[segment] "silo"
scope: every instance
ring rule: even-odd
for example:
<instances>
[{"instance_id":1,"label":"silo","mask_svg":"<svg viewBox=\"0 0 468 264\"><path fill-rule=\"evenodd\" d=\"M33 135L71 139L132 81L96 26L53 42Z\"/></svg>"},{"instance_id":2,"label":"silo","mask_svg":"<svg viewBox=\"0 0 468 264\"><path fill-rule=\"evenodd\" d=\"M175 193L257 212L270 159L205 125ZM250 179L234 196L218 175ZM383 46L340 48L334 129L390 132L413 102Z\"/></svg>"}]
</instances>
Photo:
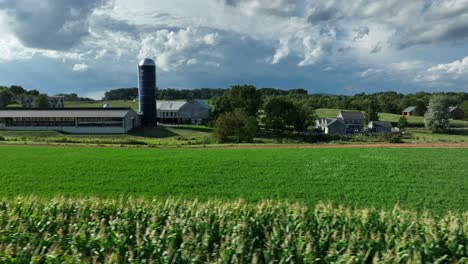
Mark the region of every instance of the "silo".
<instances>
[{"instance_id":1,"label":"silo","mask_svg":"<svg viewBox=\"0 0 468 264\"><path fill-rule=\"evenodd\" d=\"M157 118L156 113L156 69L155 62L151 59L146 58L142 60L139 64L138 68L139 80L139 110L141 117L141 122L142 126L151 127L156 126L156 122Z\"/></svg>"}]
</instances>

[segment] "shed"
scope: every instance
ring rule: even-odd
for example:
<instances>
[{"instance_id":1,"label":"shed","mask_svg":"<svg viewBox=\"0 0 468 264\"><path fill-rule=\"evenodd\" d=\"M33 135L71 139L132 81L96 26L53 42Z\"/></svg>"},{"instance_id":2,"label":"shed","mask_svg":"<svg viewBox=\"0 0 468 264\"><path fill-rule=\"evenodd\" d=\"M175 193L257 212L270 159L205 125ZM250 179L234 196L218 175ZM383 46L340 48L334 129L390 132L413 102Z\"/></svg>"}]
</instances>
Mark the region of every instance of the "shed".
<instances>
[{"instance_id":1,"label":"shed","mask_svg":"<svg viewBox=\"0 0 468 264\"><path fill-rule=\"evenodd\" d=\"M465 113L461 108L454 106L450 107L449 106L450 117L453 119L464 119L465 117Z\"/></svg>"},{"instance_id":2,"label":"shed","mask_svg":"<svg viewBox=\"0 0 468 264\"><path fill-rule=\"evenodd\" d=\"M371 121L370 123L369 121L368 127L371 132L382 133L391 133L392 131L393 126L392 126L391 122L385 121Z\"/></svg>"}]
</instances>

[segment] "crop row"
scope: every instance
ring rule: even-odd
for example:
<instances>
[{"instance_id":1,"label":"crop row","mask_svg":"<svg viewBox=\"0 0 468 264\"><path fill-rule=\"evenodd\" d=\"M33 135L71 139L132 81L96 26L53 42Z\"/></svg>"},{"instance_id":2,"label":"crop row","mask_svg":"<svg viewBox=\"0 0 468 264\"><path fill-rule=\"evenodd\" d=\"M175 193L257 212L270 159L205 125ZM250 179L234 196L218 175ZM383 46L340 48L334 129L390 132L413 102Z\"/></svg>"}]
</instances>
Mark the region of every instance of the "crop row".
<instances>
[{"instance_id":1,"label":"crop row","mask_svg":"<svg viewBox=\"0 0 468 264\"><path fill-rule=\"evenodd\" d=\"M434 217L427 213L417 213L396 208L386 211L371 209L353 209L322 204L311 207L300 204L292 204L264 201L256 203L212 201L208 202L168 200L145 200L131 199L127 200L81 199L57 198L51 201L22 197L13 199L6 198L0 199L0 263L245 263L277 263L352 262L356 263L383 262L423 263L428 262L467 262L468 228L468 213L448 214L442 217Z\"/></svg>"}]
</instances>

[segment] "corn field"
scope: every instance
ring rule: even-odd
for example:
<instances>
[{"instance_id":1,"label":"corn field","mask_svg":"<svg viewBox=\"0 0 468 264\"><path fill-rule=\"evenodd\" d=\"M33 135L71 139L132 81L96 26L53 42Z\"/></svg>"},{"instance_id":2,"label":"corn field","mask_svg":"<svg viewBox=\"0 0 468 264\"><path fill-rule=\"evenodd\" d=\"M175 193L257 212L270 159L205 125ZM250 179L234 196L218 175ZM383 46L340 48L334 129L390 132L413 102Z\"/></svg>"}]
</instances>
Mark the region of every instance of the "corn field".
<instances>
[{"instance_id":1,"label":"corn field","mask_svg":"<svg viewBox=\"0 0 468 264\"><path fill-rule=\"evenodd\" d=\"M428 213L417 213L396 208L387 211L372 209L353 209L325 204L319 204L314 207L297 204L263 201L257 203L212 201L207 202L170 200L120 199L116 200L57 198L49 201L35 198L0 198L0 263L316 263L425 263L468 263L468 213L447 213L444 217L433 216Z\"/></svg>"}]
</instances>

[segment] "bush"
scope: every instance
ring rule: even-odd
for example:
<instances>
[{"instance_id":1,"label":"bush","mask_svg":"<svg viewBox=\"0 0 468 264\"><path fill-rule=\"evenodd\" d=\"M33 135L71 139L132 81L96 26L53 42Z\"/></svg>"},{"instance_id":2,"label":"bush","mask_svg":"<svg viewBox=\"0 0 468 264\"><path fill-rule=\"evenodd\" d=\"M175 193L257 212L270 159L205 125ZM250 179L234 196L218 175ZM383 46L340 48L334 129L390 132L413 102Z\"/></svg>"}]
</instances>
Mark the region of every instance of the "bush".
<instances>
[{"instance_id":1,"label":"bush","mask_svg":"<svg viewBox=\"0 0 468 264\"><path fill-rule=\"evenodd\" d=\"M214 131L214 135L220 143L233 142L239 143L248 142L246 143L252 142L257 132L258 128L257 119L253 116L248 116L245 111L238 109L233 112L224 113L218 118L215 124Z\"/></svg>"},{"instance_id":2,"label":"bush","mask_svg":"<svg viewBox=\"0 0 468 264\"><path fill-rule=\"evenodd\" d=\"M389 138L388 142L391 143L402 143L402 135L400 134L395 134L397 135L393 135Z\"/></svg>"},{"instance_id":3,"label":"bush","mask_svg":"<svg viewBox=\"0 0 468 264\"><path fill-rule=\"evenodd\" d=\"M0 141L5 141L6 140L5 137L1 136L0 137Z\"/></svg>"}]
</instances>

